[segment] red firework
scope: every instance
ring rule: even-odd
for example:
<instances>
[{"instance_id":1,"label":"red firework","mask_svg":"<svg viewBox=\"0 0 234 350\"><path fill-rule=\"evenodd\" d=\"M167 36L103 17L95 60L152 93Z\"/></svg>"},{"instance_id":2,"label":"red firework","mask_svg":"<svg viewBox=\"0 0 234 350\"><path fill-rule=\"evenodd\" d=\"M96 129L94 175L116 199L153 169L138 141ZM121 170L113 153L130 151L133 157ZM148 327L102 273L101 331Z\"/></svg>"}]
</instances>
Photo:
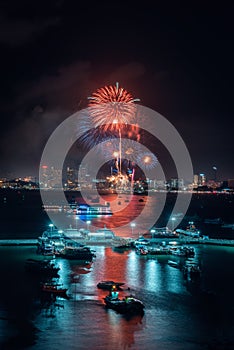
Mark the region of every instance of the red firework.
<instances>
[{"instance_id":1,"label":"red firework","mask_svg":"<svg viewBox=\"0 0 234 350\"><path fill-rule=\"evenodd\" d=\"M104 130L115 130L119 128L119 124L132 124L135 114L134 102L139 101L139 99L134 99L132 95L128 91L121 87L120 88L117 82L115 86L111 86L111 85L100 88L95 92L88 99L90 100L89 104L90 110L95 127L103 126Z\"/></svg>"},{"instance_id":2,"label":"red firework","mask_svg":"<svg viewBox=\"0 0 234 350\"><path fill-rule=\"evenodd\" d=\"M90 101L89 106L106 103L115 102L132 103L136 101L129 92L125 89L121 87L120 88L118 83L117 82L115 86L107 86L100 88L95 92L93 94L90 98L89 96Z\"/></svg>"}]
</instances>

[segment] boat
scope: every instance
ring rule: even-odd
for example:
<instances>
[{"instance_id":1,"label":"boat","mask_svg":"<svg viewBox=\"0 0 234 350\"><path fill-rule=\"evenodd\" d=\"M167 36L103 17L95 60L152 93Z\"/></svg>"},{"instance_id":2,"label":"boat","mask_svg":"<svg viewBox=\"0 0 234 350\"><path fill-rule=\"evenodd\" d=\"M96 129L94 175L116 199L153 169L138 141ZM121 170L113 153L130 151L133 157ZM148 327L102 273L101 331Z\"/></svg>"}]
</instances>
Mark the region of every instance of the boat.
<instances>
[{"instance_id":1,"label":"boat","mask_svg":"<svg viewBox=\"0 0 234 350\"><path fill-rule=\"evenodd\" d=\"M49 242L43 242L40 244L38 244L37 252L40 253L45 256L53 256L54 254L54 246L51 242L47 241Z\"/></svg>"},{"instance_id":2,"label":"boat","mask_svg":"<svg viewBox=\"0 0 234 350\"><path fill-rule=\"evenodd\" d=\"M183 273L186 278L195 279L199 278L201 274L201 270L198 264L194 263L190 263L192 264L188 264L183 267Z\"/></svg>"},{"instance_id":3,"label":"boat","mask_svg":"<svg viewBox=\"0 0 234 350\"><path fill-rule=\"evenodd\" d=\"M68 239L69 238L72 241L80 244L81 246L82 244L93 245L101 244L108 245L106 244L111 245L115 243L115 241L120 240L119 237L115 236L114 232L106 227L105 225L103 228L99 229L94 232L92 232L86 229L82 228L78 230L77 229L69 228L64 230L64 233ZM68 241L67 239L66 244Z\"/></svg>"},{"instance_id":4,"label":"boat","mask_svg":"<svg viewBox=\"0 0 234 350\"><path fill-rule=\"evenodd\" d=\"M106 305L106 307L114 310L122 314L140 314L144 313L144 309L145 307L143 303L138 299L137 299L131 295L125 297L121 299L117 298L119 297L113 297L109 295L104 298L104 301Z\"/></svg>"},{"instance_id":5,"label":"boat","mask_svg":"<svg viewBox=\"0 0 234 350\"><path fill-rule=\"evenodd\" d=\"M170 254L169 248L167 247L159 246L161 247L157 247L147 248L148 250L148 254L151 255L166 255Z\"/></svg>"},{"instance_id":6,"label":"boat","mask_svg":"<svg viewBox=\"0 0 234 350\"><path fill-rule=\"evenodd\" d=\"M146 237L140 236L138 239L132 242L135 247L139 246L138 245L142 246L143 245L148 245L150 244L150 240L145 238Z\"/></svg>"},{"instance_id":7,"label":"boat","mask_svg":"<svg viewBox=\"0 0 234 350\"><path fill-rule=\"evenodd\" d=\"M119 250L125 249L129 249L132 248L134 241L134 240L130 238L126 238L118 237L116 235L116 239L114 240L113 241L111 245L112 245L112 248Z\"/></svg>"},{"instance_id":8,"label":"boat","mask_svg":"<svg viewBox=\"0 0 234 350\"><path fill-rule=\"evenodd\" d=\"M75 260L92 261L92 260L95 256L94 252L88 247L84 246L74 247L69 247L67 246L62 250L55 255L62 258L65 258L71 260Z\"/></svg>"},{"instance_id":9,"label":"boat","mask_svg":"<svg viewBox=\"0 0 234 350\"><path fill-rule=\"evenodd\" d=\"M59 287L61 285L59 284L53 284L43 283L41 287L41 291L46 293L56 295L65 296L68 289L67 288L63 288Z\"/></svg>"},{"instance_id":10,"label":"boat","mask_svg":"<svg viewBox=\"0 0 234 350\"><path fill-rule=\"evenodd\" d=\"M169 253L172 255L178 256L182 256L185 257L186 255L185 249L184 251L181 247L170 247L169 249Z\"/></svg>"},{"instance_id":11,"label":"boat","mask_svg":"<svg viewBox=\"0 0 234 350\"><path fill-rule=\"evenodd\" d=\"M181 246L180 249L183 253L184 251L185 257L194 257L195 255L195 251L194 247Z\"/></svg>"},{"instance_id":12,"label":"boat","mask_svg":"<svg viewBox=\"0 0 234 350\"><path fill-rule=\"evenodd\" d=\"M43 255L54 255L56 251L63 248L66 237L63 232L54 227L52 228L44 231L41 236L38 237L37 242L37 252Z\"/></svg>"},{"instance_id":13,"label":"boat","mask_svg":"<svg viewBox=\"0 0 234 350\"><path fill-rule=\"evenodd\" d=\"M58 275L58 271L61 269L58 267L56 267L54 263L49 260L43 260L31 259L27 259L25 263L25 269L30 272L36 273L45 274L52 277L57 277Z\"/></svg>"},{"instance_id":14,"label":"boat","mask_svg":"<svg viewBox=\"0 0 234 350\"><path fill-rule=\"evenodd\" d=\"M112 290L115 286L116 288L116 289L120 290L123 285L126 283L122 282L118 282L107 280L109 281L102 281L97 284L97 288L107 290Z\"/></svg>"},{"instance_id":15,"label":"boat","mask_svg":"<svg viewBox=\"0 0 234 350\"><path fill-rule=\"evenodd\" d=\"M179 236L177 232L176 234L176 231L171 230L167 227L152 227L152 229L148 232L143 234L143 237L149 239L150 241L154 241L155 238L176 238Z\"/></svg>"},{"instance_id":16,"label":"boat","mask_svg":"<svg viewBox=\"0 0 234 350\"><path fill-rule=\"evenodd\" d=\"M168 260L168 265L169 265L176 268L180 268L180 264L177 262L170 260Z\"/></svg>"},{"instance_id":17,"label":"boat","mask_svg":"<svg viewBox=\"0 0 234 350\"><path fill-rule=\"evenodd\" d=\"M149 252L148 248L144 245L137 245L135 249L136 253L139 255L144 255L144 256L148 254Z\"/></svg>"},{"instance_id":18,"label":"boat","mask_svg":"<svg viewBox=\"0 0 234 350\"><path fill-rule=\"evenodd\" d=\"M87 232L86 237L87 242L99 243L99 244L108 242L110 244L115 241L117 237L115 235L113 231L105 227L100 229L99 229L94 232Z\"/></svg>"},{"instance_id":19,"label":"boat","mask_svg":"<svg viewBox=\"0 0 234 350\"><path fill-rule=\"evenodd\" d=\"M114 214L112 212L109 204L103 204L105 205L97 204L97 205L95 204L91 206L87 204L79 204L76 209L75 211L76 215L83 216L89 216L106 215L110 215Z\"/></svg>"},{"instance_id":20,"label":"boat","mask_svg":"<svg viewBox=\"0 0 234 350\"><path fill-rule=\"evenodd\" d=\"M43 231L42 235L38 237L38 243L40 243L52 241L59 241L65 238L65 237L64 233L60 230L59 230L53 226L52 225L51 229L46 229L48 230Z\"/></svg>"},{"instance_id":21,"label":"boat","mask_svg":"<svg viewBox=\"0 0 234 350\"><path fill-rule=\"evenodd\" d=\"M38 248L37 249L38 253L45 255L58 255L62 251L68 246L75 246L96 245L103 245L116 246L121 245L126 242L126 240L115 235L113 231L105 226L99 229L94 232L84 228L79 229L70 227L63 230L56 230L56 232L48 230L43 232L43 234L38 238L37 243Z\"/></svg>"},{"instance_id":22,"label":"boat","mask_svg":"<svg viewBox=\"0 0 234 350\"><path fill-rule=\"evenodd\" d=\"M185 228L187 229L176 229L176 233L195 238L199 238L200 236L200 230L199 230L195 227L194 222L189 222L189 225Z\"/></svg>"}]
</instances>

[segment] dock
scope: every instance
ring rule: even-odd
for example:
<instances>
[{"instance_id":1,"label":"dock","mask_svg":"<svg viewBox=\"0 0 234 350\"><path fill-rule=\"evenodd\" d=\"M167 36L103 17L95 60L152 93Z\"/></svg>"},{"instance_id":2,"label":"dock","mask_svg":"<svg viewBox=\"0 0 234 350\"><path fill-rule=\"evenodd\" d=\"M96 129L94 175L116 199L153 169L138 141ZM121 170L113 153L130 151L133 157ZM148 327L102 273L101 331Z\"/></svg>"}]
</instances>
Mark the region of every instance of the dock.
<instances>
[{"instance_id":1,"label":"dock","mask_svg":"<svg viewBox=\"0 0 234 350\"><path fill-rule=\"evenodd\" d=\"M211 238L207 239L197 238L191 238L187 236L183 236L185 237L173 238L156 238L150 239L150 242L153 244L160 244L164 241L167 245L170 242L174 242L178 243L182 245L196 244L207 245L226 246L234 247L234 240L222 239L215 239Z\"/></svg>"},{"instance_id":2,"label":"dock","mask_svg":"<svg viewBox=\"0 0 234 350\"><path fill-rule=\"evenodd\" d=\"M38 240L36 239L0 239L0 246L32 246L37 245Z\"/></svg>"},{"instance_id":3,"label":"dock","mask_svg":"<svg viewBox=\"0 0 234 350\"><path fill-rule=\"evenodd\" d=\"M211 239L213 238L205 239L184 237L182 238L155 238L150 240L152 244L160 244L164 241L167 245L170 242L176 242L182 245L197 244L208 245L225 246L234 247L234 240L222 239ZM35 246L39 243L37 239L0 239L0 246ZM87 241L82 241L83 244L90 245L99 245L112 246L111 241L107 242L102 242L86 240Z\"/></svg>"}]
</instances>

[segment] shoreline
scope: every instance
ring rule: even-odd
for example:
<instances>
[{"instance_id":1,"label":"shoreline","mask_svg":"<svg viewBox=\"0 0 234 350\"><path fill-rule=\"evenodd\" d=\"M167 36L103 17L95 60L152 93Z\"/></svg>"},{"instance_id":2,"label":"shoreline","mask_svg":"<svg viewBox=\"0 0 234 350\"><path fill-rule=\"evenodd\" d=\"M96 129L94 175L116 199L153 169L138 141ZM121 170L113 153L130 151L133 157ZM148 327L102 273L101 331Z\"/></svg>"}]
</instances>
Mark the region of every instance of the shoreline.
<instances>
[{"instance_id":1,"label":"shoreline","mask_svg":"<svg viewBox=\"0 0 234 350\"><path fill-rule=\"evenodd\" d=\"M203 240L199 239L179 238L173 239L175 238L155 238L152 243L153 244L159 244L163 242L177 242L183 245L197 244L208 245L225 246L234 247L234 240L220 239L211 239ZM0 246L35 246L39 243L37 239L0 239ZM110 242L92 242L88 241L84 242L83 240L82 244L84 244L88 246L102 246L116 248L110 244L112 243Z\"/></svg>"}]
</instances>

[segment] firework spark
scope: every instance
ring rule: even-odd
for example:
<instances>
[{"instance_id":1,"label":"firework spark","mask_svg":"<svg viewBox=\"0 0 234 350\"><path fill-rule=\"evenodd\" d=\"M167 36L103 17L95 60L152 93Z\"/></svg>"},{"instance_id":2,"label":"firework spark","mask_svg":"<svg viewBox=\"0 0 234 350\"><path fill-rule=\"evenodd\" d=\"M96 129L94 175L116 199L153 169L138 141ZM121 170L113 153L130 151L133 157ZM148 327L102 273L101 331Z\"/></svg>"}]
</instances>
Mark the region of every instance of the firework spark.
<instances>
[{"instance_id":1,"label":"firework spark","mask_svg":"<svg viewBox=\"0 0 234 350\"><path fill-rule=\"evenodd\" d=\"M117 84L114 86L107 86L100 88L89 97L88 96L89 101L88 116L84 115L82 126L82 130L79 130L79 140L88 148L90 148L105 140L115 139L120 137L127 137L134 140L139 141L140 137L139 129L138 125L134 123L136 108L134 102L139 101L139 99L134 99L131 94Z\"/></svg>"},{"instance_id":2,"label":"firework spark","mask_svg":"<svg viewBox=\"0 0 234 350\"><path fill-rule=\"evenodd\" d=\"M118 81L115 86L107 86L100 88L95 92L93 94L90 98L89 96L90 101L90 105L94 105L106 103L111 102L115 103L116 102L132 103L138 100L139 99L134 99L130 93L126 90L124 88L120 87L119 86Z\"/></svg>"},{"instance_id":3,"label":"firework spark","mask_svg":"<svg viewBox=\"0 0 234 350\"><path fill-rule=\"evenodd\" d=\"M136 142L133 140L127 138L123 138L122 140L121 147L122 157L122 161L126 163L126 161L137 162L138 156L137 158L137 154L141 152L141 147L140 143ZM112 139L110 138L101 144L101 151L103 158L107 161L112 161L113 159L114 158L119 157L119 140L117 139Z\"/></svg>"},{"instance_id":4,"label":"firework spark","mask_svg":"<svg viewBox=\"0 0 234 350\"><path fill-rule=\"evenodd\" d=\"M93 118L94 127L104 126L104 131L110 130L114 131L119 129L119 124L130 124L133 122L135 114L135 109L134 102L139 101L139 99L134 99L132 95L128 91L121 87L120 88L118 83L114 86L109 85L98 89L92 96L88 98L90 100L89 105L91 114Z\"/></svg>"},{"instance_id":5,"label":"firework spark","mask_svg":"<svg viewBox=\"0 0 234 350\"><path fill-rule=\"evenodd\" d=\"M157 166L158 162L158 160L156 156L152 153L148 152L146 153L140 154L137 158L137 164L140 168L144 170L148 170L152 169Z\"/></svg>"}]
</instances>

